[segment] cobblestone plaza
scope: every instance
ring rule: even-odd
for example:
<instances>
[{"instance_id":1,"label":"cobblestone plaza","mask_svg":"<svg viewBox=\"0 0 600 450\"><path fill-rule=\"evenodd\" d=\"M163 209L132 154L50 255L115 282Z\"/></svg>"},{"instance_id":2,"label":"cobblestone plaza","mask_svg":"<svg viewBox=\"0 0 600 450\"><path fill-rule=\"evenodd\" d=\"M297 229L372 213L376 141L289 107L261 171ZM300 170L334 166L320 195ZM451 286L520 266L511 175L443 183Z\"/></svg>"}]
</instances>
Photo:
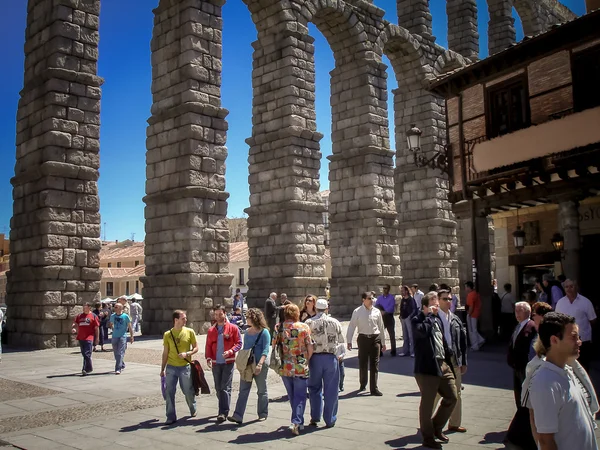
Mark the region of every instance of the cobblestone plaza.
<instances>
[{"instance_id":1,"label":"cobblestone plaza","mask_svg":"<svg viewBox=\"0 0 600 450\"><path fill-rule=\"evenodd\" d=\"M183 396L176 400L181 419L175 426L165 427L165 405L161 395L159 380L161 340L141 338L128 348L126 358L127 368L119 378L113 375L114 364L112 352L94 354L95 374L85 377L78 376L82 357L75 349L52 349L28 353L4 353L0 371L0 446L4 443L28 450L73 449L90 450L104 448L116 449L137 448L170 449L183 447L213 449L243 446L248 448L323 449L404 449L421 448L421 438L418 432L418 407L420 395L412 373L414 359L382 357L380 367L379 386L385 396L380 397L358 394L358 375L356 351L350 352L346 362L345 390L340 396L338 420L333 429L307 427L298 437L292 437L288 430L290 409L280 377L270 370L268 380L269 402L269 419L265 422L258 422L255 417L256 391L252 389L244 425L239 427L227 423L216 425L217 400L214 395L198 396L198 416L193 419L182 415L186 408ZM504 352L471 353L467 374L463 379L463 424L469 431L464 434L450 434L450 443L443 447L447 450L496 449L504 447L502 440L515 411L511 369L506 365ZM235 374L232 401L236 401L239 376ZM204 349L204 336L200 336L200 348ZM206 371L212 390L212 375Z\"/></svg>"}]
</instances>

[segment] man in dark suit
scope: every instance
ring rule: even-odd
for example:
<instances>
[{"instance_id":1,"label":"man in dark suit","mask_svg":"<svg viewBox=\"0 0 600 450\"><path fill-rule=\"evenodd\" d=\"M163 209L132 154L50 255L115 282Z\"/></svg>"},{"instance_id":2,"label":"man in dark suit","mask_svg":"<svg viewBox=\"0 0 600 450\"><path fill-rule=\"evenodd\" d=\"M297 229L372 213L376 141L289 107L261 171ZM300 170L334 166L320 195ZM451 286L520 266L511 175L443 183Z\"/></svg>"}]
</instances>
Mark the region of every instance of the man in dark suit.
<instances>
[{"instance_id":1,"label":"man in dark suit","mask_svg":"<svg viewBox=\"0 0 600 450\"><path fill-rule=\"evenodd\" d=\"M514 390L515 400L517 408L521 407L521 398L522 384L525 378L526 371L526 367L529 361L529 353L531 348L532 342L537 335L534 322L530 319L531 313L531 306L526 302L518 302L515 306L515 315L518 323L511 337L508 352L507 360L509 365L513 370Z\"/></svg>"}]
</instances>

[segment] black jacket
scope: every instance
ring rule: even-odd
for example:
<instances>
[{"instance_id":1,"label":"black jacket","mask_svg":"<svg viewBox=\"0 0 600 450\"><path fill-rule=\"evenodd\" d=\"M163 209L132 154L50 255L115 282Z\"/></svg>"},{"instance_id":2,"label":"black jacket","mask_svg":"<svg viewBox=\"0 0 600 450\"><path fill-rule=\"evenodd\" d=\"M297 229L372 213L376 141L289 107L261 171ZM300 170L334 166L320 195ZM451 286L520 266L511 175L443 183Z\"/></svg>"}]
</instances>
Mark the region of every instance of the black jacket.
<instances>
[{"instance_id":1,"label":"black jacket","mask_svg":"<svg viewBox=\"0 0 600 450\"><path fill-rule=\"evenodd\" d=\"M533 320L529 320L525 326L520 331L516 338L515 342L513 344L512 337L510 342L507 357L507 362L509 366L518 371L525 371L526 368L529 361L529 353L531 348L532 342L535 338L537 334ZM516 327L520 327L518 323Z\"/></svg>"},{"instance_id":2,"label":"black jacket","mask_svg":"<svg viewBox=\"0 0 600 450\"><path fill-rule=\"evenodd\" d=\"M433 330L434 323L436 320L443 335L443 324L441 319L431 314L425 315L421 310L412 320L415 358L414 373L437 376L442 376L440 365L436 360L435 355L435 348ZM451 367L450 352L444 339L445 362Z\"/></svg>"},{"instance_id":3,"label":"black jacket","mask_svg":"<svg viewBox=\"0 0 600 450\"><path fill-rule=\"evenodd\" d=\"M451 337L453 341L453 350L454 350L457 362L462 366L467 366L467 333L464 325L461 320L458 316L451 312L450 324L451 330Z\"/></svg>"},{"instance_id":4,"label":"black jacket","mask_svg":"<svg viewBox=\"0 0 600 450\"><path fill-rule=\"evenodd\" d=\"M402 298L400 306L400 318L403 319L409 318L417 313L416 305L413 297L410 296L406 298Z\"/></svg>"}]
</instances>

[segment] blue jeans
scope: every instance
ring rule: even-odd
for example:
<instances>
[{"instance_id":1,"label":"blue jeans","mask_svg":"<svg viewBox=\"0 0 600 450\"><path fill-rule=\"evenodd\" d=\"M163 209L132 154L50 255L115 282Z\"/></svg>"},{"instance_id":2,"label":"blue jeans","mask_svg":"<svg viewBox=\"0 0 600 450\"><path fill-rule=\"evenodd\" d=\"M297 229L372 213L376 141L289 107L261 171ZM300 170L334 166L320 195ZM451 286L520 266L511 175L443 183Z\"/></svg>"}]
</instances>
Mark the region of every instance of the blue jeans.
<instances>
[{"instance_id":1,"label":"blue jeans","mask_svg":"<svg viewBox=\"0 0 600 450\"><path fill-rule=\"evenodd\" d=\"M267 418L268 414L268 404L267 381L267 377L269 369L267 365L263 365L261 372L257 375L253 375L253 380L256 382L258 398L257 409L257 414L259 418ZM242 422L245 411L250 391L252 386L252 382L240 380L240 388L235 410L233 417Z\"/></svg>"},{"instance_id":2,"label":"blue jeans","mask_svg":"<svg viewBox=\"0 0 600 450\"><path fill-rule=\"evenodd\" d=\"M166 414L168 422L177 420L175 405L175 396L178 382L187 402L191 415L196 414L196 402L191 375L191 370L189 365L183 366L175 366L167 365L165 370L166 380Z\"/></svg>"},{"instance_id":3,"label":"blue jeans","mask_svg":"<svg viewBox=\"0 0 600 450\"><path fill-rule=\"evenodd\" d=\"M304 425L304 414L307 398L306 394L307 392L308 378L292 377L287 377L283 376L282 380L286 389L292 410L291 419L291 423L298 425Z\"/></svg>"},{"instance_id":4,"label":"blue jeans","mask_svg":"<svg viewBox=\"0 0 600 450\"><path fill-rule=\"evenodd\" d=\"M234 363L224 364L218 364L214 363L212 369L215 386L215 389L218 400L218 415L223 415L227 416L229 414L233 376Z\"/></svg>"},{"instance_id":5,"label":"blue jeans","mask_svg":"<svg viewBox=\"0 0 600 450\"><path fill-rule=\"evenodd\" d=\"M80 350L83 357L83 364L82 371L89 373L93 371L92 361L92 357L93 341L83 340L79 340Z\"/></svg>"},{"instance_id":6,"label":"blue jeans","mask_svg":"<svg viewBox=\"0 0 600 450\"><path fill-rule=\"evenodd\" d=\"M127 339L124 335L123 337L117 338L113 337L111 343L112 341L112 345L115 361L115 371L122 371L125 367L124 359L125 353L127 346Z\"/></svg>"},{"instance_id":7,"label":"blue jeans","mask_svg":"<svg viewBox=\"0 0 600 450\"><path fill-rule=\"evenodd\" d=\"M331 425L335 423L337 418L338 402L338 393L340 376L338 359L334 354L326 353L314 353L309 362L310 368L310 374L308 386L310 397L311 420L316 422L320 421L322 413L326 425Z\"/></svg>"}]
</instances>

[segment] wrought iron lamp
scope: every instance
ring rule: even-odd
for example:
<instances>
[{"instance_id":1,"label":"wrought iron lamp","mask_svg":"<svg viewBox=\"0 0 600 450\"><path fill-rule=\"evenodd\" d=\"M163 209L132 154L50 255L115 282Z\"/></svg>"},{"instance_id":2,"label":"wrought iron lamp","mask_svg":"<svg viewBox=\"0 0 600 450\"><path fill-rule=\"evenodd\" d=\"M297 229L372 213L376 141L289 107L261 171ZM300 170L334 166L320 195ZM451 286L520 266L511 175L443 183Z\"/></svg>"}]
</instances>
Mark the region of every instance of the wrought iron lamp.
<instances>
[{"instance_id":1,"label":"wrought iron lamp","mask_svg":"<svg viewBox=\"0 0 600 450\"><path fill-rule=\"evenodd\" d=\"M512 233L514 246L516 250L521 254L525 246L525 240L526 234L524 230L523 231L519 223L518 211L519 211L517 207L517 226L516 230Z\"/></svg>"},{"instance_id":2,"label":"wrought iron lamp","mask_svg":"<svg viewBox=\"0 0 600 450\"><path fill-rule=\"evenodd\" d=\"M409 149L414 153L414 164L418 167L429 167L433 169L439 169L444 173L448 173L448 147L444 145L444 151L435 151L432 157L428 158L423 155L421 147L421 138L422 132L415 124L411 124L411 128L406 133L407 141Z\"/></svg>"},{"instance_id":3,"label":"wrought iron lamp","mask_svg":"<svg viewBox=\"0 0 600 450\"><path fill-rule=\"evenodd\" d=\"M552 236L551 242L556 252L562 252L564 249L564 238L561 234L557 232L558 233L554 233L553 238Z\"/></svg>"}]
</instances>

